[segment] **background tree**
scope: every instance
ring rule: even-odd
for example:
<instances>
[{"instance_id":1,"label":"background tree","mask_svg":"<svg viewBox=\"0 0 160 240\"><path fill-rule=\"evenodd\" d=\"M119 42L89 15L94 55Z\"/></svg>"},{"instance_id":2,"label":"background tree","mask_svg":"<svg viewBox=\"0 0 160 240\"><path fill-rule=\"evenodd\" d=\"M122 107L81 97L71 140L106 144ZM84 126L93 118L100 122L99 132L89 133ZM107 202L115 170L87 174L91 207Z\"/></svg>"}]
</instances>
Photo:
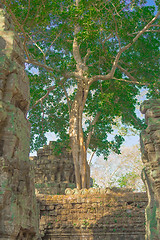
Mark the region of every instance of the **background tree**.
<instances>
[{"instance_id":1,"label":"background tree","mask_svg":"<svg viewBox=\"0 0 160 240\"><path fill-rule=\"evenodd\" d=\"M137 144L132 146L126 147L127 146L122 146L120 155L118 155L114 153L110 154L106 162L101 156L96 163L91 165L91 177L96 180L95 181L95 185L96 184L100 187L124 187L130 188L134 191L144 191L145 189L143 182L141 179L141 173L143 168L143 164L141 160L141 155L140 148Z\"/></svg>"},{"instance_id":2,"label":"background tree","mask_svg":"<svg viewBox=\"0 0 160 240\"><path fill-rule=\"evenodd\" d=\"M108 134L114 130L112 128L115 123L114 119L118 116L122 116L122 122L128 125L132 125L139 130L142 124L135 114L136 97L143 85L149 89L150 96L159 96L159 83L157 80L159 76L158 59L159 50L158 29L159 26L158 21L159 12L155 14L155 8L146 5L146 1L137 0L125 1L113 0L109 1L89 0L70 0L60 1L38 0L31 1L13 0L1 0L5 5L8 12L12 17L21 37L26 55L26 62L31 84L31 106L28 115L32 125L31 138L32 136L32 148L36 149L44 144L46 140L45 132L54 131L58 138L57 143L62 146L70 145L74 161L77 186L79 188L89 187L89 167L87 161L87 149L90 149L98 155L103 154L106 158L111 150L119 153L119 148L124 139L120 136L116 135L114 140L108 141ZM36 67L37 74L33 74L33 66Z\"/></svg>"}]
</instances>

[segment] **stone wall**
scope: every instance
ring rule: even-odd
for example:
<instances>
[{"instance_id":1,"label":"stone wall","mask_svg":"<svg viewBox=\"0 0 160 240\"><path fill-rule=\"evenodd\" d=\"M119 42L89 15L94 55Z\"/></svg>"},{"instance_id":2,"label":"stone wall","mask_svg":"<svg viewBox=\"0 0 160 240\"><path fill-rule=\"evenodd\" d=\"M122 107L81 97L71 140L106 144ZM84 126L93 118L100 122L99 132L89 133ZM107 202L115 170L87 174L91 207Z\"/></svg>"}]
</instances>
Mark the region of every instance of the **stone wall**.
<instances>
[{"instance_id":1,"label":"stone wall","mask_svg":"<svg viewBox=\"0 0 160 240\"><path fill-rule=\"evenodd\" d=\"M85 189L80 191L68 189L66 191L67 195L37 195L40 206L40 232L43 240L115 240L144 240L145 232L145 208L147 204L147 198L145 193L136 193L123 191L119 192L107 189L107 192L103 189L100 190L92 188L88 190Z\"/></svg>"},{"instance_id":2,"label":"stone wall","mask_svg":"<svg viewBox=\"0 0 160 240\"><path fill-rule=\"evenodd\" d=\"M141 106L141 111L145 116L147 127L146 129L142 131L141 136L141 144L142 160L144 164L145 168L143 170L142 175L144 182L146 186L148 198L148 205L146 209L146 240L154 239L155 240L160 240L160 99L145 100Z\"/></svg>"},{"instance_id":3,"label":"stone wall","mask_svg":"<svg viewBox=\"0 0 160 240\"><path fill-rule=\"evenodd\" d=\"M29 106L29 100L30 96L29 91L29 82L24 69L24 65L23 46L18 36L15 32L10 18L6 14L0 3L0 239L5 240L34 240L38 239L38 216L34 185L33 173L33 169L29 159L29 148L30 126L26 118L26 114Z\"/></svg>"},{"instance_id":4,"label":"stone wall","mask_svg":"<svg viewBox=\"0 0 160 240\"><path fill-rule=\"evenodd\" d=\"M32 158L35 168L35 185L38 192L44 194L64 194L66 188L71 187L69 188L74 188L75 186L75 178L73 160L72 156L70 151L66 149L63 149L62 153L56 156L53 152L53 145L51 141L48 145L44 146L43 148L38 150L37 155L37 156Z\"/></svg>"}]
</instances>

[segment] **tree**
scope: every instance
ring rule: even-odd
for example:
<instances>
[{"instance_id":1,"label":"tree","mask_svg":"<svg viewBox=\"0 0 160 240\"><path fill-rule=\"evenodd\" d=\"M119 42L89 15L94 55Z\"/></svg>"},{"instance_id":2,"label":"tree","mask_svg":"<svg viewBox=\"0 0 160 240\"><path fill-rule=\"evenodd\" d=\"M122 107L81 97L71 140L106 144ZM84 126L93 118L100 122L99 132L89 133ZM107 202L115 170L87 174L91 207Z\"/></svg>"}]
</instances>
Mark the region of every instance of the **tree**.
<instances>
[{"instance_id":1,"label":"tree","mask_svg":"<svg viewBox=\"0 0 160 240\"><path fill-rule=\"evenodd\" d=\"M132 125L137 129L141 129L142 123L137 117L135 113L136 97L142 87L147 87L151 96L159 94L158 69L158 55L159 51L158 28L158 20L159 12L154 16L155 7L145 5L146 1L137 0L125 1L113 0L109 1L97 0L66 0L62 1L38 0L31 1L15 0L2 0L8 12L12 17L23 42L23 46L26 54L25 62L28 63L27 67L31 85L31 106L28 116L31 122L32 126L31 136L33 140L32 147L37 148L45 143L46 139L44 133L48 131L53 131L58 137L58 144L62 146L70 145L72 152L74 162L77 188L89 188L89 167L87 161L87 149L90 149L98 155L103 154L106 158L111 150L119 153L119 148L124 139L120 135L116 135L114 140L108 141L108 134L114 130L112 128L115 123L114 119L118 116L122 116L122 122L127 125ZM33 67L36 67L37 74L33 74Z\"/></svg>"},{"instance_id":2,"label":"tree","mask_svg":"<svg viewBox=\"0 0 160 240\"><path fill-rule=\"evenodd\" d=\"M108 157L107 162L102 159L102 157L101 156L95 164L91 166L91 175L92 177L99 186L108 187L125 187L130 188L137 191L144 191L144 185L141 179L141 173L143 168L143 164L141 160L141 156L140 147L136 144L137 145L129 146L130 147L122 146L121 149L121 154L119 155L113 153Z\"/></svg>"}]
</instances>

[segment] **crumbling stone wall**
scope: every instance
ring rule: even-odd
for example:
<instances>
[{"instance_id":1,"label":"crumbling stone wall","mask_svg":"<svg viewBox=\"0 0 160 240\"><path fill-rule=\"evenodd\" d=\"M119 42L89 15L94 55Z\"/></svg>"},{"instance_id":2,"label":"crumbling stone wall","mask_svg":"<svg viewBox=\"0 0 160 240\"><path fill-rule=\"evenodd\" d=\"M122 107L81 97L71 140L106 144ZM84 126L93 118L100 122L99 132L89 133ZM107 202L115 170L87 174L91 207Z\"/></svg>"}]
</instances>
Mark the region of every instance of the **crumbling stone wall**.
<instances>
[{"instance_id":1,"label":"crumbling stone wall","mask_svg":"<svg viewBox=\"0 0 160 240\"><path fill-rule=\"evenodd\" d=\"M145 116L147 127L146 129L142 131L141 136L141 144L142 160L145 166L145 167L142 173L142 177L146 186L148 198L148 205L146 209L146 240L160 240L160 99L155 100L145 100L141 106L141 111Z\"/></svg>"},{"instance_id":2,"label":"crumbling stone wall","mask_svg":"<svg viewBox=\"0 0 160 240\"><path fill-rule=\"evenodd\" d=\"M115 240L145 240L145 208L147 204L147 197L145 193L136 193L123 191L119 192L113 190L97 189L92 188L88 190L84 189L80 191L76 189L66 189L66 195L45 195L41 194L37 196L40 206L40 232L43 240Z\"/></svg>"},{"instance_id":3,"label":"crumbling stone wall","mask_svg":"<svg viewBox=\"0 0 160 240\"><path fill-rule=\"evenodd\" d=\"M37 208L35 194L33 174L33 169L29 159L29 148L30 127L26 118L26 114L29 106L29 82L24 69L24 64L23 47L19 38L15 32L11 20L6 14L0 3L0 239L17 240L34 240L38 239L38 225Z\"/></svg>"},{"instance_id":4,"label":"crumbling stone wall","mask_svg":"<svg viewBox=\"0 0 160 240\"><path fill-rule=\"evenodd\" d=\"M35 185L38 192L44 194L64 194L66 188L71 187L69 188L74 188L75 186L75 180L74 167L72 155L70 150L64 149L63 149L62 153L56 156L53 152L53 145L51 141L48 146L47 145L37 151L37 156L33 157L32 161L33 160L35 172Z\"/></svg>"}]
</instances>

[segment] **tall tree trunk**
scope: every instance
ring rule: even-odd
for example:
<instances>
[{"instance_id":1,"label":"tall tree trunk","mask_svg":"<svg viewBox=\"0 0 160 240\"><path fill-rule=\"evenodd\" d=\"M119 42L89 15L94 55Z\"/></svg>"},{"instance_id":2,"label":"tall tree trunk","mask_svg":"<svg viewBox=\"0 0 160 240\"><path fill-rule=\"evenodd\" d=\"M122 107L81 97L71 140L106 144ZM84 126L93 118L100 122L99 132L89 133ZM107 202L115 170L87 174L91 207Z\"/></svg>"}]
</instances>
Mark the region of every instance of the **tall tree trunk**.
<instances>
[{"instance_id":1,"label":"tall tree trunk","mask_svg":"<svg viewBox=\"0 0 160 240\"><path fill-rule=\"evenodd\" d=\"M75 167L75 171L77 187L78 189L85 188L89 188L90 186L90 169L87 160L87 146L84 140L84 137L82 125L83 110L85 105L88 94L89 86L89 81L86 75L87 70L88 72L88 68L86 65L86 60L89 54L88 49L86 55L82 61L82 59L79 46L77 39L77 35L80 30L80 28L78 24L77 23L74 27L73 53L74 58L76 62L76 69L75 76L77 80L77 93L75 99L72 104L70 114L70 129L69 133L70 137L72 153ZM76 6L78 9L79 4L79 0L74 0Z\"/></svg>"},{"instance_id":2,"label":"tall tree trunk","mask_svg":"<svg viewBox=\"0 0 160 240\"><path fill-rule=\"evenodd\" d=\"M85 144L83 132L82 124L83 111L88 93L88 87L85 88L81 86L79 86L74 102L72 104L70 114L70 126L69 133L70 137L71 147L73 158L75 168L76 184L78 189L85 188L89 188L90 184L90 173L89 166L87 160L87 150Z\"/></svg>"}]
</instances>

